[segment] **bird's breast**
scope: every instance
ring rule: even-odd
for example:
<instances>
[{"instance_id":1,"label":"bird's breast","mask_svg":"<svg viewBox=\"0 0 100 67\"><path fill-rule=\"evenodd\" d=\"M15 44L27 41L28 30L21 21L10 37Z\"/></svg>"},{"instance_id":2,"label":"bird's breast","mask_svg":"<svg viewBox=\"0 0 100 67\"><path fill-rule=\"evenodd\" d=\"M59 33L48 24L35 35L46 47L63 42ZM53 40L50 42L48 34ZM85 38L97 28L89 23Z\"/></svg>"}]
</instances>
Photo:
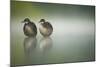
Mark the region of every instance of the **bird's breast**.
<instances>
[{"instance_id":1,"label":"bird's breast","mask_svg":"<svg viewBox=\"0 0 100 67\"><path fill-rule=\"evenodd\" d=\"M33 29L28 25L25 26L25 31L26 31L31 34L33 33Z\"/></svg>"},{"instance_id":2,"label":"bird's breast","mask_svg":"<svg viewBox=\"0 0 100 67\"><path fill-rule=\"evenodd\" d=\"M42 31L44 33L46 33L48 30L48 28L46 28L42 25L41 24L39 28L41 32Z\"/></svg>"}]
</instances>

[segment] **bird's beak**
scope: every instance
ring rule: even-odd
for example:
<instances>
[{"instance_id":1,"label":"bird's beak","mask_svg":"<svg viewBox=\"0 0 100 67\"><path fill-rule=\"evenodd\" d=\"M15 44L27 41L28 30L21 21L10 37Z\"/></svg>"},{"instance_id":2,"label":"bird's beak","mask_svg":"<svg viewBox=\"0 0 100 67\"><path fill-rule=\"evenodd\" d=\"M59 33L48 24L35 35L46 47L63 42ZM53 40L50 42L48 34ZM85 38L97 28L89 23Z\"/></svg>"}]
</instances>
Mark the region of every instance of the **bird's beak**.
<instances>
[{"instance_id":1,"label":"bird's beak","mask_svg":"<svg viewBox=\"0 0 100 67\"><path fill-rule=\"evenodd\" d=\"M38 22L41 23L41 21Z\"/></svg>"},{"instance_id":2,"label":"bird's beak","mask_svg":"<svg viewBox=\"0 0 100 67\"><path fill-rule=\"evenodd\" d=\"M23 23L24 23L24 21L20 22Z\"/></svg>"}]
</instances>

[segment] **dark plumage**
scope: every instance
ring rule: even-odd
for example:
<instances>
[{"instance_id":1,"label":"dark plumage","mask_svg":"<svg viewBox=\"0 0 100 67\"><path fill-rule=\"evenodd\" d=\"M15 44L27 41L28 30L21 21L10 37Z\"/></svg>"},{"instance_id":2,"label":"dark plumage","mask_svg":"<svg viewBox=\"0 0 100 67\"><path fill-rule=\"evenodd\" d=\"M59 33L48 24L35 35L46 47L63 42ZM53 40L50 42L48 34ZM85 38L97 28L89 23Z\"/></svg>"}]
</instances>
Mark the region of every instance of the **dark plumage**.
<instances>
[{"instance_id":1,"label":"dark plumage","mask_svg":"<svg viewBox=\"0 0 100 67\"><path fill-rule=\"evenodd\" d=\"M22 22L25 23L23 29L25 35L31 37L33 37L37 35L37 29L36 25L27 18L24 18L26 19Z\"/></svg>"},{"instance_id":2,"label":"dark plumage","mask_svg":"<svg viewBox=\"0 0 100 67\"><path fill-rule=\"evenodd\" d=\"M52 34L53 30L53 29L52 25L48 22L47 22L43 19L41 19L40 22L40 26L39 27L40 33L44 36L50 36Z\"/></svg>"}]
</instances>

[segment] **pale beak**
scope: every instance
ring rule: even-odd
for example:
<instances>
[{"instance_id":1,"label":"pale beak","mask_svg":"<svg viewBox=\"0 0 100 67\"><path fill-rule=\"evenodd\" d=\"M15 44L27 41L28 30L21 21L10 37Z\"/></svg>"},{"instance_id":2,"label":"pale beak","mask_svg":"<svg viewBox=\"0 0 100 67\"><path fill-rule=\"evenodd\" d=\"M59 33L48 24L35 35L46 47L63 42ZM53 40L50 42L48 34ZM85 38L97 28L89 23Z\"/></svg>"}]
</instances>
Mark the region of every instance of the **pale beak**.
<instances>
[{"instance_id":1,"label":"pale beak","mask_svg":"<svg viewBox=\"0 0 100 67\"><path fill-rule=\"evenodd\" d=\"M38 22L41 23L41 21Z\"/></svg>"},{"instance_id":2,"label":"pale beak","mask_svg":"<svg viewBox=\"0 0 100 67\"><path fill-rule=\"evenodd\" d=\"M26 23L23 21L21 21L21 23Z\"/></svg>"}]
</instances>

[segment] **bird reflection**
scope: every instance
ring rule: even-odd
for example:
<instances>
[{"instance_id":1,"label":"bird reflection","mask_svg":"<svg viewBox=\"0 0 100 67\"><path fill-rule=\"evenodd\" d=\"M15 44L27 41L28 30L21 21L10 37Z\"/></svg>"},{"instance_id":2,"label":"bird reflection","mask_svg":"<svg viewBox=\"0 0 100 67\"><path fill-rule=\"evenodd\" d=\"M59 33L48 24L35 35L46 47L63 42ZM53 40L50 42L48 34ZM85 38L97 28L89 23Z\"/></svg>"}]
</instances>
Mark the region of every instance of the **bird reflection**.
<instances>
[{"instance_id":1,"label":"bird reflection","mask_svg":"<svg viewBox=\"0 0 100 67\"><path fill-rule=\"evenodd\" d=\"M37 44L37 40L36 37L28 37L24 39L24 49L25 53L27 56L31 56L31 53L32 55L35 49Z\"/></svg>"},{"instance_id":2,"label":"bird reflection","mask_svg":"<svg viewBox=\"0 0 100 67\"><path fill-rule=\"evenodd\" d=\"M49 37L44 37L40 40L39 45L39 47L42 52L47 52L52 48L53 42L51 38Z\"/></svg>"}]
</instances>

